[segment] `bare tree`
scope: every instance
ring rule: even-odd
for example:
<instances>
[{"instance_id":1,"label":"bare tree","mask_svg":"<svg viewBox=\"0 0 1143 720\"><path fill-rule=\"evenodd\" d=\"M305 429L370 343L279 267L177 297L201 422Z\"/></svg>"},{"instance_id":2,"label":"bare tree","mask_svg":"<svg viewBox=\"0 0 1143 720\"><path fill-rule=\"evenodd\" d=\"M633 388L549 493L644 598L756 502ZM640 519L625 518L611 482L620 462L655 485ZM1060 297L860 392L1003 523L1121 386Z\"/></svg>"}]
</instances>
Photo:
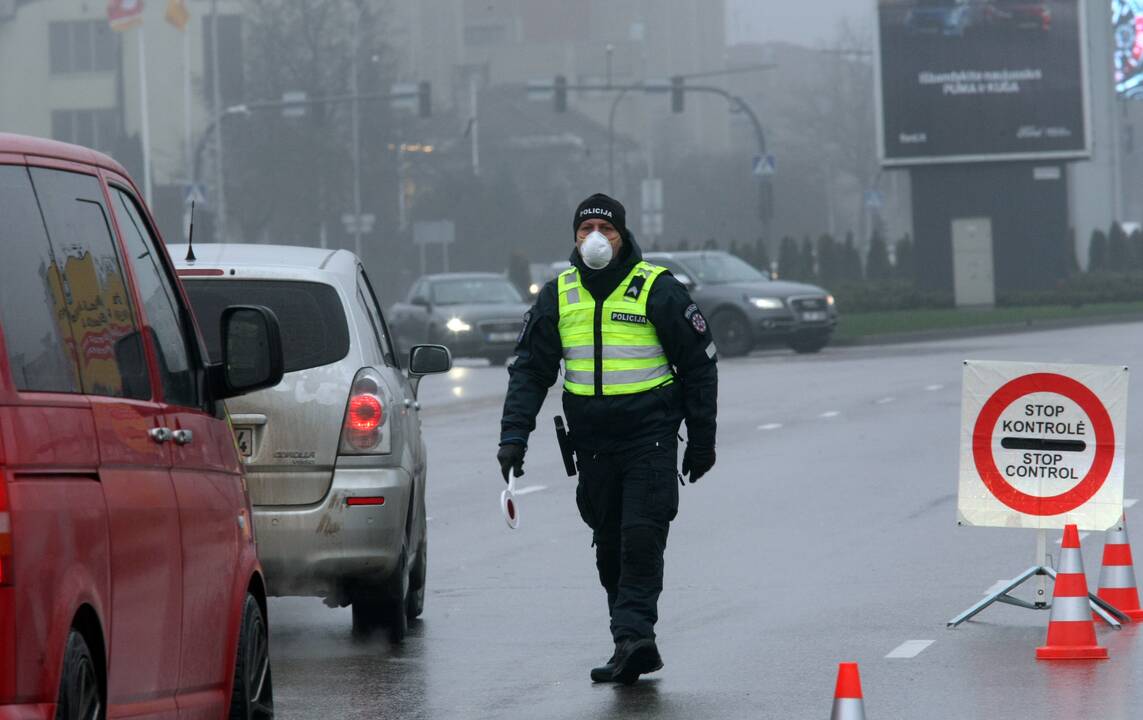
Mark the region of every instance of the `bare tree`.
<instances>
[{"instance_id":1,"label":"bare tree","mask_svg":"<svg viewBox=\"0 0 1143 720\"><path fill-rule=\"evenodd\" d=\"M334 244L347 244L340 216L351 210L352 156L350 133L352 102L308 105L290 114L278 109L253 110L249 116L227 120L228 184L232 220L241 229L243 240L315 245L324 231ZM389 85L384 38L385 0L247 0L245 4L245 102L281 100L286 93L303 93L310 99L348 95L355 68L359 93L377 92ZM382 102L359 103L361 123L361 165L365 212L389 217L396 197L394 163L389 145L393 132L389 108ZM372 241L385 242L379 228Z\"/></svg>"}]
</instances>

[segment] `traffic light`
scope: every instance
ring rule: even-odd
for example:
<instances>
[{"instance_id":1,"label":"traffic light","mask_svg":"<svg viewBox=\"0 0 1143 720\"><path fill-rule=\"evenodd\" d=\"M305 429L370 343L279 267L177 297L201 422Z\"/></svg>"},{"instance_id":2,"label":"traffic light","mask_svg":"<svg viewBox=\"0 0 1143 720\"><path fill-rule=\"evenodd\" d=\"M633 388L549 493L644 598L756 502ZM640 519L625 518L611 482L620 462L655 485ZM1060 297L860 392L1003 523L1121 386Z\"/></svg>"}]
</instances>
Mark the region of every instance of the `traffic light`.
<instances>
[{"instance_id":1,"label":"traffic light","mask_svg":"<svg viewBox=\"0 0 1143 720\"><path fill-rule=\"evenodd\" d=\"M556 113L564 113L567 109L567 78L563 75L557 75L554 80L554 108Z\"/></svg>"},{"instance_id":2,"label":"traffic light","mask_svg":"<svg viewBox=\"0 0 1143 720\"><path fill-rule=\"evenodd\" d=\"M675 76L671 78L671 104L673 113L683 113L685 108L684 97L684 79L680 76Z\"/></svg>"},{"instance_id":3,"label":"traffic light","mask_svg":"<svg viewBox=\"0 0 1143 720\"><path fill-rule=\"evenodd\" d=\"M418 84L418 113L421 118L426 118L431 116L431 85L429 81L420 81Z\"/></svg>"}]
</instances>

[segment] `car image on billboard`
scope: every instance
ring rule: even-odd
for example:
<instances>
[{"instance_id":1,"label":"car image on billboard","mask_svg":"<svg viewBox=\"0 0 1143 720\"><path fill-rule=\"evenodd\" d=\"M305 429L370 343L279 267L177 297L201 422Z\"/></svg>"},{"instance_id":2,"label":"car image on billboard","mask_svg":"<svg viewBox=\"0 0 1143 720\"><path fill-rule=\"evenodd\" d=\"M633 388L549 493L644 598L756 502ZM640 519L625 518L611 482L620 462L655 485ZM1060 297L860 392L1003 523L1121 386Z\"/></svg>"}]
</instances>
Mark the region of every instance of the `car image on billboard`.
<instances>
[{"instance_id":1,"label":"car image on billboard","mask_svg":"<svg viewBox=\"0 0 1143 720\"><path fill-rule=\"evenodd\" d=\"M886 166L1015 159L1081 158L1090 154L1084 75L1084 47L1077 0L879 0L879 124L882 161Z\"/></svg>"}]
</instances>

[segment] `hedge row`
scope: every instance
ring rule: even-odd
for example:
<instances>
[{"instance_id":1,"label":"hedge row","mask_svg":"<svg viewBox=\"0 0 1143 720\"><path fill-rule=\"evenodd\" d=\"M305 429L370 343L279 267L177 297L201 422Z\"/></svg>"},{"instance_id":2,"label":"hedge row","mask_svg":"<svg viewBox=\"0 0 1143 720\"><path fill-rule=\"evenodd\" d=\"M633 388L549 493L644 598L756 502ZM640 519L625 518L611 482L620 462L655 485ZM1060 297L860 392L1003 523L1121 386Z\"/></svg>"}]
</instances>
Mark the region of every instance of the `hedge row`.
<instances>
[{"instance_id":1,"label":"hedge row","mask_svg":"<svg viewBox=\"0 0 1143 720\"><path fill-rule=\"evenodd\" d=\"M1059 306L1080 306L1106 303L1143 301L1143 272L1097 272L1076 275L1060 282L1051 290L1004 292L997 295L997 305L1003 307ZM891 280L843 286L833 289L840 312L845 313L875 312L954 307L954 298L951 292L920 290L908 281Z\"/></svg>"}]
</instances>

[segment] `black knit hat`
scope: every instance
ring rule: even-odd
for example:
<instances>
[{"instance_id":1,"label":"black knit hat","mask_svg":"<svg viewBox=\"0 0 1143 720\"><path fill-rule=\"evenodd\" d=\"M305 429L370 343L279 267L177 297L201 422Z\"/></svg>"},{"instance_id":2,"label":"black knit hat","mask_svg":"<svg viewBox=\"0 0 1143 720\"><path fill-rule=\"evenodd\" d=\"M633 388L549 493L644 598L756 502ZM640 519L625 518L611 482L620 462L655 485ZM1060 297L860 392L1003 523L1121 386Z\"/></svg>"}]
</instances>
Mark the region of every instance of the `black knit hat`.
<instances>
[{"instance_id":1,"label":"black knit hat","mask_svg":"<svg viewBox=\"0 0 1143 720\"><path fill-rule=\"evenodd\" d=\"M618 201L602 193L598 193L589 197L579 204L576 210L573 222L573 228L576 232L583 221L597 218L606 220L612 224L624 239L627 239L626 215L624 206Z\"/></svg>"}]
</instances>

